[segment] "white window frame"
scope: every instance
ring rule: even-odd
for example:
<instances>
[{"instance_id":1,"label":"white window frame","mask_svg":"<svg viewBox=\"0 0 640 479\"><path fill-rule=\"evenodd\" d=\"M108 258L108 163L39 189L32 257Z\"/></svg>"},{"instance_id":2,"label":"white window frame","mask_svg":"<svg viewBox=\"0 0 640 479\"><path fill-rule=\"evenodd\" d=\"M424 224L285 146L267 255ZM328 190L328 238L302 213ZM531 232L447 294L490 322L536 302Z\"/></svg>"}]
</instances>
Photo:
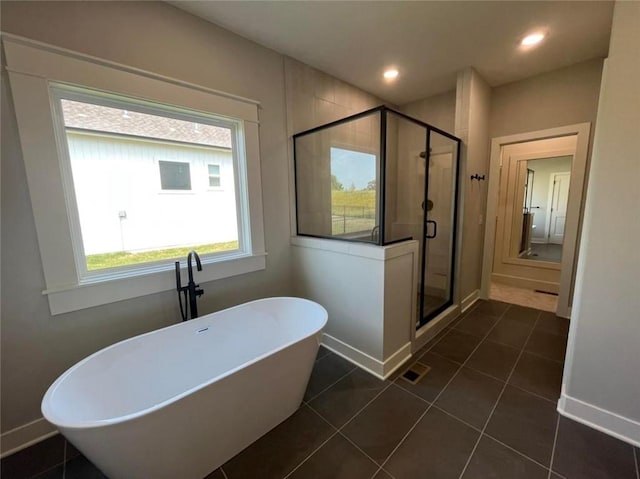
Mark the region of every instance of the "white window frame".
<instances>
[{"instance_id":1,"label":"white window frame","mask_svg":"<svg viewBox=\"0 0 640 479\"><path fill-rule=\"evenodd\" d=\"M67 147L65 134L61 139L61 129L56 127L56 115L61 115L51 86L55 84L98 91L108 98L110 94L162 106L163 112L174 108L176 116L185 111L225 118L237 125L234 141L234 152L239 158L237 171L238 183L239 232L246 232L239 250L225 254L202 255L203 271L198 273L198 281L204 282L265 269L264 233L260 171L258 122L258 102L208 89L12 35L3 35L6 63L11 85L23 155L45 277L46 291L52 315L59 314L132 298L175 289L175 277L173 261L144 264L134 268L113 268L98 274L86 275L78 265L77 244L80 232L74 218L75 199L69 184L70 171L65 171L64 151Z\"/></svg>"}]
</instances>

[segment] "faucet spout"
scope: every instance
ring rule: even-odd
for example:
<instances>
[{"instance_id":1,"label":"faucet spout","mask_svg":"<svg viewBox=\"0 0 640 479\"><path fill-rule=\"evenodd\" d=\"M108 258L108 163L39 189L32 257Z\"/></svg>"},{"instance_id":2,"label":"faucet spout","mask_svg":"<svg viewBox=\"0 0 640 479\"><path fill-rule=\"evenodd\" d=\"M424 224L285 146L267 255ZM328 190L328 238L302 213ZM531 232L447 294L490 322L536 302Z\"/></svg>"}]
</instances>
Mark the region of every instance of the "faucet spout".
<instances>
[{"instance_id":1,"label":"faucet spout","mask_svg":"<svg viewBox=\"0 0 640 479\"><path fill-rule=\"evenodd\" d=\"M188 254L187 261L189 283L193 282L192 258L195 257L197 268L198 271L202 271L202 267L200 258L196 251L195 250L191 250Z\"/></svg>"}]
</instances>

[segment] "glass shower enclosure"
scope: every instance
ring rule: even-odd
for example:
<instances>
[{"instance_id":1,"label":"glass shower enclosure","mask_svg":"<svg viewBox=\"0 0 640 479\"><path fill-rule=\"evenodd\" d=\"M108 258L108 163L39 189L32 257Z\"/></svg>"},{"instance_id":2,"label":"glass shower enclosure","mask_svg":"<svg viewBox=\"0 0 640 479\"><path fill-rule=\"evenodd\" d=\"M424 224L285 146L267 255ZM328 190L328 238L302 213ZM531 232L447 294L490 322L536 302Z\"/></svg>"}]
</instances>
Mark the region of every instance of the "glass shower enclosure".
<instances>
[{"instance_id":1,"label":"glass shower enclosure","mask_svg":"<svg viewBox=\"0 0 640 479\"><path fill-rule=\"evenodd\" d=\"M419 241L419 265L417 327L422 326L453 304L453 297L460 148L460 139L431 125L384 106L376 108L294 135L294 157L297 235L383 246L412 239Z\"/></svg>"}]
</instances>

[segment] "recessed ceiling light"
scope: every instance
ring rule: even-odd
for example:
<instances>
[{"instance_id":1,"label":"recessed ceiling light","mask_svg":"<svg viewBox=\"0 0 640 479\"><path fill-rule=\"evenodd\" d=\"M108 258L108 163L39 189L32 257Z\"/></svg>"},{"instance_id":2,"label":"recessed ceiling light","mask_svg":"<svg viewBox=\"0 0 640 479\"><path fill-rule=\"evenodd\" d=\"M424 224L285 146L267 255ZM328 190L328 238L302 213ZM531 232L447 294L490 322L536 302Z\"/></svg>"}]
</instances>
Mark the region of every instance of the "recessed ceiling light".
<instances>
[{"instance_id":1,"label":"recessed ceiling light","mask_svg":"<svg viewBox=\"0 0 640 479\"><path fill-rule=\"evenodd\" d=\"M544 33L533 33L535 34L526 35L521 42L522 47L523 46L530 46L535 45L539 43L544 39L545 35Z\"/></svg>"},{"instance_id":2,"label":"recessed ceiling light","mask_svg":"<svg viewBox=\"0 0 640 479\"><path fill-rule=\"evenodd\" d=\"M392 69L385 71L383 75L385 79L393 79L397 77L399 73L398 70Z\"/></svg>"}]
</instances>

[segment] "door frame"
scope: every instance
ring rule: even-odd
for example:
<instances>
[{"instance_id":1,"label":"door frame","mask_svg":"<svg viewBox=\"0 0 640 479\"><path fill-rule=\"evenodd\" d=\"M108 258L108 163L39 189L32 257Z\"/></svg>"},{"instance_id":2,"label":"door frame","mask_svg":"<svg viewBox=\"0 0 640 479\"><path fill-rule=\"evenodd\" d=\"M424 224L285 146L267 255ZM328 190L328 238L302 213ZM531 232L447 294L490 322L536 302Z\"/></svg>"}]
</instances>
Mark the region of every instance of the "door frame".
<instances>
[{"instance_id":1,"label":"door frame","mask_svg":"<svg viewBox=\"0 0 640 479\"><path fill-rule=\"evenodd\" d=\"M495 242L500 170L503 147L512 144L576 135L576 147L571 170L571 177L561 269L557 315L563 317L569 318L571 314L571 305L579 240L578 235L582 221L583 195L585 184L588 148L591 124L588 122L554 128L492 138L487 197L482 276L480 298L489 299Z\"/></svg>"},{"instance_id":2,"label":"door frame","mask_svg":"<svg viewBox=\"0 0 640 479\"><path fill-rule=\"evenodd\" d=\"M553 202L555 191L555 185L556 175L569 175L569 181L571 181L571 171L566 172L557 172L551 173L549 180L550 182L548 191L549 191L547 203L546 219L549 221L545 221L545 232L546 244L550 244L551 227ZM564 242L564 234L563 236L563 244ZM556 242L551 244L557 244Z\"/></svg>"}]
</instances>

